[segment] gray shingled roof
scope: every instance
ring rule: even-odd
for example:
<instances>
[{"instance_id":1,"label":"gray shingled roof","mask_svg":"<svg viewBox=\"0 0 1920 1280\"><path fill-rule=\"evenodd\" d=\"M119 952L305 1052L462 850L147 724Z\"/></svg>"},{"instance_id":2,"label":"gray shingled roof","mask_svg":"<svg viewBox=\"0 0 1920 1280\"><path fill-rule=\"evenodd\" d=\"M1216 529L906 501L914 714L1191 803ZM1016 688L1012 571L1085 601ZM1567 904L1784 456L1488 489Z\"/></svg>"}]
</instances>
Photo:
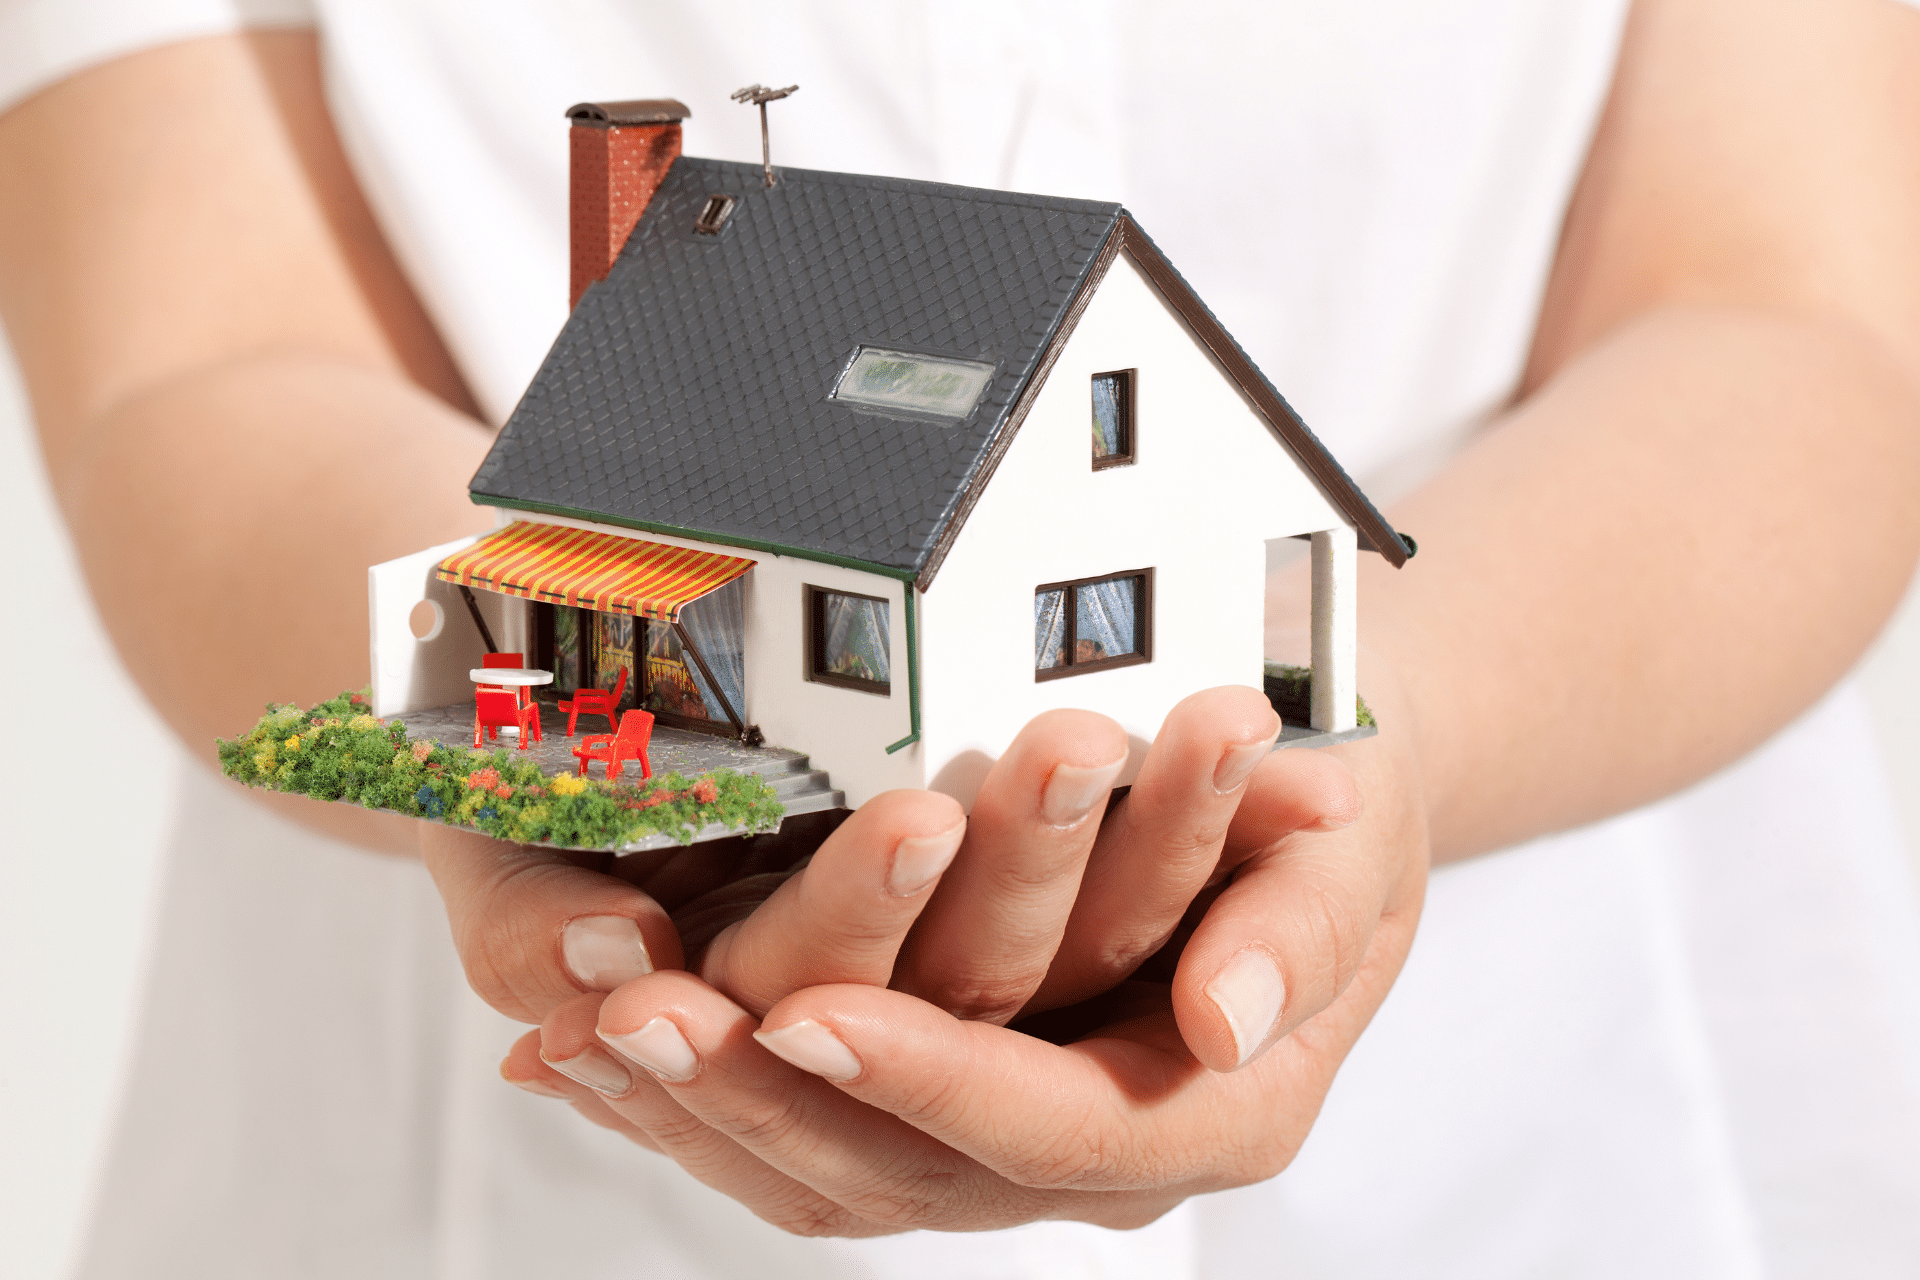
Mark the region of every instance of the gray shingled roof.
<instances>
[{"instance_id":1,"label":"gray shingled roof","mask_svg":"<svg viewBox=\"0 0 1920 1280\"><path fill-rule=\"evenodd\" d=\"M607 278L585 294L470 486L479 501L602 517L646 528L682 529L917 572L1123 211L1119 205L785 168L776 187L764 188L760 166L682 157L675 162ZM864 415L827 398L846 362L862 344L990 361L996 376L969 418L957 425ZM739 199L720 236L695 235L692 223L714 192Z\"/></svg>"},{"instance_id":2,"label":"gray shingled roof","mask_svg":"<svg viewBox=\"0 0 1920 1280\"><path fill-rule=\"evenodd\" d=\"M1120 205L789 168L769 190L757 165L679 157L606 278L588 289L469 487L476 500L887 568L928 584L1017 425L1007 423L1085 287L1124 246L1322 490L1354 522L1362 545L1402 565L1414 544L1396 533ZM968 418L958 424L864 414L828 396L861 345L987 361L996 367L992 382ZM696 235L693 223L714 193L738 200L720 235Z\"/></svg>"}]
</instances>

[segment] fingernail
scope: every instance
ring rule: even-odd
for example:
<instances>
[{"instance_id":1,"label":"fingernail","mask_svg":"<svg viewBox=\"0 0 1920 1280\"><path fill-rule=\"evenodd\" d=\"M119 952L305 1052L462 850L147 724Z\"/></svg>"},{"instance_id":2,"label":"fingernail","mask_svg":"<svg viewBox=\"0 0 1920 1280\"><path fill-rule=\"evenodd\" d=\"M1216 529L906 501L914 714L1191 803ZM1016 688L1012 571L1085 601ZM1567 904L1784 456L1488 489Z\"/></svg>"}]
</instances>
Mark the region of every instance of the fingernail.
<instances>
[{"instance_id":1,"label":"fingernail","mask_svg":"<svg viewBox=\"0 0 1920 1280\"><path fill-rule=\"evenodd\" d=\"M1258 765L1270 752L1279 732L1279 720L1276 715L1273 730L1260 742L1232 747L1224 752L1217 763L1213 781L1214 790L1223 795L1231 792L1243 784Z\"/></svg>"},{"instance_id":2,"label":"fingernail","mask_svg":"<svg viewBox=\"0 0 1920 1280\"><path fill-rule=\"evenodd\" d=\"M774 1031L755 1031L753 1037L774 1053L798 1068L831 1081L844 1082L859 1076L863 1069L861 1063L844 1042L823 1025L811 1020L803 1020Z\"/></svg>"},{"instance_id":3,"label":"fingernail","mask_svg":"<svg viewBox=\"0 0 1920 1280\"><path fill-rule=\"evenodd\" d=\"M1236 1067L1244 1066L1267 1039L1283 1006L1285 995L1284 981L1273 958L1259 947L1248 947L1236 955L1203 989L1227 1020L1235 1041L1237 1056Z\"/></svg>"},{"instance_id":4,"label":"fingernail","mask_svg":"<svg viewBox=\"0 0 1920 1280\"><path fill-rule=\"evenodd\" d=\"M632 1088L632 1077L625 1067L603 1048L590 1044L574 1057L561 1061L541 1055L542 1061L565 1076L608 1096L620 1096Z\"/></svg>"},{"instance_id":5,"label":"fingernail","mask_svg":"<svg viewBox=\"0 0 1920 1280\"><path fill-rule=\"evenodd\" d=\"M653 969L637 922L625 916L586 916L569 921L563 930L563 957L570 974L588 990L611 991L623 983L651 973Z\"/></svg>"},{"instance_id":6,"label":"fingernail","mask_svg":"<svg viewBox=\"0 0 1920 1280\"><path fill-rule=\"evenodd\" d=\"M1114 780L1126 762L1125 756L1107 766L1084 767L1061 764L1056 766L1041 796L1041 815L1048 824L1061 827L1073 826L1085 818L1097 802L1110 793Z\"/></svg>"},{"instance_id":7,"label":"fingernail","mask_svg":"<svg viewBox=\"0 0 1920 1280\"><path fill-rule=\"evenodd\" d=\"M691 1080L701 1069L698 1057L675 1023L664 1016L657 1016L636 1031L615 1036L602 1031L598 1033L606 1043L664 1080L681 1083Z\"/></svg>"},{"instance_id":8,"label":"fingernail","mask_svg":"<svg viewBox=\"0 0 1920 1280\"><path fill-rule=\"evenodd\" d=\"M568 1099L566 1092L541 1080L533 1079L522 1080L507 1076L503 1069L502 1076L508 1083L527 1092L548 1098L564 1100Z\"/></svg>"},{"instance_id":9,"label":"fingernail","mask_svg":"<svg viewBox=\"0 0 1920 1280\"><path fill-rule=\"evenodd\" d=\"M910 897L922 890L942 873L955 857L965 835L966 825L964 819L950 830L936 835L904 838L897 844L886 881L887 892L896 897Z\"/></svg>"}]
</instances>

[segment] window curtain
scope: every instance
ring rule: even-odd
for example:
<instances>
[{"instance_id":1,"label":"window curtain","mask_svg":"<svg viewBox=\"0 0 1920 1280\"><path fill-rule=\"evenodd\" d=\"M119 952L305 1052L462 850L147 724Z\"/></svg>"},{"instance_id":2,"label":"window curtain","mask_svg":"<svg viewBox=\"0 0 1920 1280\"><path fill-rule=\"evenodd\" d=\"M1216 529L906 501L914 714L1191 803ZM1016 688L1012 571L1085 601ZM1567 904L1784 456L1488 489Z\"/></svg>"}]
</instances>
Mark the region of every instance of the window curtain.
<instances>
[{"instance_id":1,"label":"window curtain","mask_svg":"<svg viewBox=\"0 0 1920 1280\"><path fill-rule=\"evenodd\" d=\"M711 669L716 682L744 723L747 714L744 693L744 649L745 575L683 607L679 621ZM725 723L729 717L698 667L689 657L687 668L712 720Z\"/></svg>"},{"instance_id":2,"label":"window curtain","mask_svg":"<svg viewBox=\"0 0 1920 1280\"><path fill-rule=\"evenodd\" d=\"M825 611L824 648L831 668L884 683L890 682L889 607L887 602L828 592L821 604Z\"/></svg>"},{"instance_id":3,"label":"window curtain","mask_svg":"<svg viewBox=\"0 0 1920 1280\"><path fill-rule=\"evenodd\" d=\"M571 696L584 682L582 668L582 619L584 610L564 605L547 605L543 607L552 609L554 618L554 686L561 696Z\"/></svg>"},{"instance_id":4,"label":"window curtain","mask_svg":"<svg viewBox=\"0 0 1920 1280\"><path fill-rule=\"evenodd\" d=\"M1136 649L1139 577L1130 576L1077 586L1074 591L1077 605L1075 621L1076 647L1074 662L1089 661L1135 653ZM1089 641L1099 646L1099 651L1087 651Z\"/></svg>"},{"instance_id":5,"label":"window curtain","mask_svg":"<svg viewBox=\"0 0 1920 1280\"><path fill-rule=\"evenodd\" d=\"M1049 669L1062 665L1065 656L1063 651L1066 631L1066 590L1036 592L1034 600L1035 630L1035 669Z\"/></svg>"},{"instance_id":6,"label":"window curtain","mask_svg":"<svg viewBox=\"0 0 1920 1280\"><path fill-rule=\"evenodd\" d=\"M1096 458L1110 457L1122 451L1120 424L1119 377L1111 375L1093 377L1092 383L1092 421L1093 453Z\"/></svg>"}]
</instances>

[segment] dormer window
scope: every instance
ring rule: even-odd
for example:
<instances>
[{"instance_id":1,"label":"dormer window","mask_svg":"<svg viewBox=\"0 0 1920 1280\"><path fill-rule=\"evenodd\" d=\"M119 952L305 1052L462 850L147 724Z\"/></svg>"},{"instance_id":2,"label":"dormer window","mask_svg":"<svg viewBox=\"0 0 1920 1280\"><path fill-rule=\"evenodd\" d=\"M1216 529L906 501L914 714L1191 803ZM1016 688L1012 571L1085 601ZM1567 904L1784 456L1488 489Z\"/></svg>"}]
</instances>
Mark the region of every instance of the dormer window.
<instances>
[{"instance_id":1,"label":"dormer window","mask_svg":"<svg viewBox=\"0 0 1920 1280\"><path fill-rule=\"evenodd\" d=\"M1092 468L1096 470L1133 463L1135 458L1134 387L1136 369L1094 374L1092 381Z\"/></svg>"}]
</instances>

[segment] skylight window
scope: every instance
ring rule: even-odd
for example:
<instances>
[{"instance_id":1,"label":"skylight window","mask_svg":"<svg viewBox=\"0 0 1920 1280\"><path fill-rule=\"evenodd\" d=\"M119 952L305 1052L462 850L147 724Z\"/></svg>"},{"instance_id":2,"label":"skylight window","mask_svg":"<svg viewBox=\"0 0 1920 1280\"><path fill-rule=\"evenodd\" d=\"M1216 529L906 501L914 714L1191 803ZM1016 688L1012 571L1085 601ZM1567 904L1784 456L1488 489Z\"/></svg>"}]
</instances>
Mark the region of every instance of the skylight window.
<instances>
[{"instance_id":1,"label":"skylight window","mask_svg":"<svg viewBox=\"0 0 1920 1280\"><path fill-rule=\"evenodd\" d=\"M867 409L956 420L967 418L991 381L995 366L980 362L921 355L873 347L862 347L840 378L831 398Z\"/></svg>"}]
</instances>

